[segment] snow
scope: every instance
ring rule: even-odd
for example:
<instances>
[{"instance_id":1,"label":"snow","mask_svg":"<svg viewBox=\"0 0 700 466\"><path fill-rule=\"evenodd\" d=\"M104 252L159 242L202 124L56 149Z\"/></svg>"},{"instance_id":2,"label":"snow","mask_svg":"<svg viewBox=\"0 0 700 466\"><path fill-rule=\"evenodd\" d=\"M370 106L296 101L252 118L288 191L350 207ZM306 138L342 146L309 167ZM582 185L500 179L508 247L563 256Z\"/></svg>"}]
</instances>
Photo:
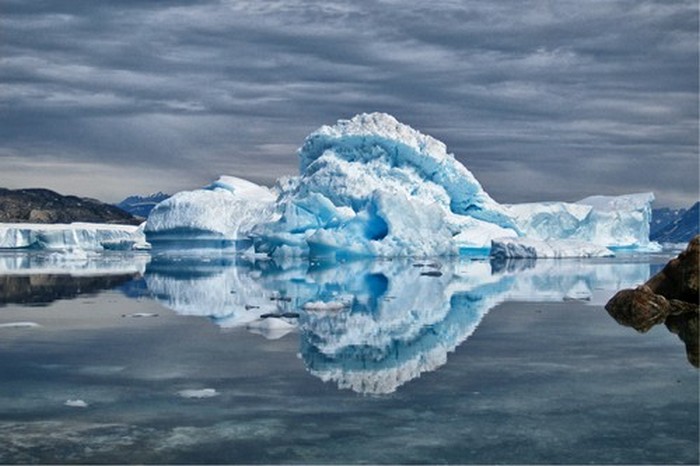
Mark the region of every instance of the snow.
<instances>
[{"instance_id":1,"label":"snow","mask_svg":"<svg viewBox=\"0 0 700 466\"><path fill-rule=\"evenodd\" d=\"M100 251L106 249L118 249L122 250L135 249L142 249L147 247L143 233L143 226L88 223L54 224L4 223L0 225L0 249L38 249L62 251Z\"/></svg>"}]
</instances>

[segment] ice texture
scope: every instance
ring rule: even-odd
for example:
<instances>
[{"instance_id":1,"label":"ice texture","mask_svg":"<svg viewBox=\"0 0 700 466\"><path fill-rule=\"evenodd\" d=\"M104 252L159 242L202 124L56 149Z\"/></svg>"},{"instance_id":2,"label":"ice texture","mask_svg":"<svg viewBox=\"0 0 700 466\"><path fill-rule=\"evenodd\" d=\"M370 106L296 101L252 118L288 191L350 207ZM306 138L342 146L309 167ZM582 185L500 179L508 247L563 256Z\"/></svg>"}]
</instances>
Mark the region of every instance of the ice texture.
<instances>
[{"instance_id":1,"label":"ice texture","mask_svg":"<svg viewBox=\"0 0 700 466\"><path fill-rule=\"evenodd\" d=\"M0 249L37 249L61 251L101 251L105 249L116 249L123 250L148 248L143 232L143 226L121 225L89 223L51 224L3 223L0 227Z\"/></svg>"},{"instance_id":2,"label":"ice texture","mask_svg":"<svg viewBox=\"0 0 700 466\"><path fill-rule=\"evenodd\" d=\"M654 197L652 193L639 193L619 196L591 196L574 203L554 202L507 205L508 209L526 238L543 241L575 240L568 255L575 253L582 241L601 246L614 248L631 247L652 249L656 246L649 241L649 231L651 219L651 207ZM559 242L554 248L560 250L566 245Z\"/></svg>"},{"instance_id":3,"label":"ice texture","mask_svg":"<svg viewBox=\"0 0 700 466\"><path fill-rule=\"evenodd\" d=\"M241 246L241 241L248 240L248 234L253 226L269 217L273 211L273 203L276 196L270 189L233 176L221 176L217 181L201 189L180 192L160 203L149 214L146 225L145 234L148 242L155 246L173 243L185 247L200 246L230 247Z\"/></svg>"},{"instance_id":4,"label":"ice texture","mask_svg":"<svg viewBox=\"0 0 700 466\"><path fill-rule=\"evenodd\" d=\"M350 120L341 120L334 126L324 126L308 136L300 150L300 177L283 192L278 205L279 220L256 229L258 249L272 253L307 253L313 256L423 256L456 254L460 247L487 247L490 237L518 235L515 223L505 208L491 198L472 174L447 151L443 143L400 123L390 115L375 113L358 115Z\"/></svg>"},{"instance_id":5,"label":"ice texture","mask_svg":"<svg viewBox=\"0 0 700 466\"><path fill-rule=\"evenodd\" d=\"M541 203L502 205L491 198L471 172L447 151L445 144L406 125L383 113L359 114L332 126L323 126L308 136L299 150L300 176L280 179L272 190L238 178L224 177L206 188L179 193L158 205L150 214L145 231L147 239L154 245L229 247L275 257L298 256L341 258L371 256L441 256L479 252L487 255L493 241L510 238L511 254L545 257L599 256L603 248L654 248L649 241L649 224L653 194L645 193L613 197L593 196L574 203ZM515 238L525 239L516 244Z\"/></svg>"}]
</instances>

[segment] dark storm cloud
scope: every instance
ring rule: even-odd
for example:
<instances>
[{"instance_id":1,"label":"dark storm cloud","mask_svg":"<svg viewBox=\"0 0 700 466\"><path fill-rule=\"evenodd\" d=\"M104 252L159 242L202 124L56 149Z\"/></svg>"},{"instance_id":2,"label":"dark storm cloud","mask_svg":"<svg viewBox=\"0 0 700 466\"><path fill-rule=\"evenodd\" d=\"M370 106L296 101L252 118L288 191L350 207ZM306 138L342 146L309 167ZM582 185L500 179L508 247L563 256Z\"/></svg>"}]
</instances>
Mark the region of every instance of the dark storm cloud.
<instances>
[{"instance_id":1,"label":"dark storm cloud","mask_svg":"<svg viewBox=\"0 0 700 466\"><path fill-rule=\"evenodd\" d=\"M498 201L573 200L594 193L614 194L653 190L661 204L688 205L698 196L698 8L696 2L596 1L313 2L286 0L274 2L216 1L62 1L0 1L0 185L45 185L68 192L80 192L114 200L131 192L188 189L225 172L269 184L280 175L297 173L295 150L316 127L366 111L383 111L444 141Z\"/></svg>"}]
</instances>

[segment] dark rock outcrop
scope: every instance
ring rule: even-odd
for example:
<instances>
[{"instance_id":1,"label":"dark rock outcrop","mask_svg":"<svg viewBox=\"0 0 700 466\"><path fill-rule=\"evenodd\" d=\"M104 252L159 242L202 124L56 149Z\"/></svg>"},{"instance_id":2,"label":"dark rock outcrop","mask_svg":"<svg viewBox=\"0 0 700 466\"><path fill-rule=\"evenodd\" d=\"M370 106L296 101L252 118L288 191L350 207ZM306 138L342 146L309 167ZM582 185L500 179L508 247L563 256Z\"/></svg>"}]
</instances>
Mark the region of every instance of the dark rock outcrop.
<instances>
[{"instance_id":1,"label":"dark rock outcrop","mask_svg":"<svg viewBox=\"0 0 700 466\"><path fill-rule=\"evenodd\" d=\"M11 190L0 187L0 223L65 223L80 222L137 225L143 221L115 206L92 199L73 196L65 196L46 189L25 189Z\"/></svg>"},{"instance_id":2,"label":"dark rock outcrop","mask_svg":"<svg viewBox=\"0 0 700 466\"><path fill-rule=\"evenodd\" d=\"M694 366L698 367L698 317L700 313L700 236L696 236L690 242L686 250L676 258L671 260L660 272L652 277L644 284L634 289L621 290L609 300L605 307L609 314L621 325L629 326L641 332L646 332L655 325L665 323L669 330L679 335L686 345L689 360Z\"/></svg>"}]
</instances>

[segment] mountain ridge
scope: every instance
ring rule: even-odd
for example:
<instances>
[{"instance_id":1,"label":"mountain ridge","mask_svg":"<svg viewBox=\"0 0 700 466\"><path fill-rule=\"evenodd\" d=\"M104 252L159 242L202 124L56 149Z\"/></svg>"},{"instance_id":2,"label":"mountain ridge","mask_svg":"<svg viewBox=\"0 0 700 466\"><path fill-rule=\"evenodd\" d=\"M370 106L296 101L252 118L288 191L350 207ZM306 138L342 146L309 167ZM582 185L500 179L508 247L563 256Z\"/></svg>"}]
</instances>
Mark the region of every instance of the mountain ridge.
<instances>
[{"instance_id":1,"label":"mountain ridge","mask_svg":"<svg viewBox=\"0 0 700 466\"><path fill-rule=\"evenodd\" d=\"M77 222L139 225L143 220L115 206L91 198L68 195L63 195L51 190L43 188L34 188L14 189L0 188L0 223L38 223L42 224L69 223Z\"/></svg>"}]
</instances>

